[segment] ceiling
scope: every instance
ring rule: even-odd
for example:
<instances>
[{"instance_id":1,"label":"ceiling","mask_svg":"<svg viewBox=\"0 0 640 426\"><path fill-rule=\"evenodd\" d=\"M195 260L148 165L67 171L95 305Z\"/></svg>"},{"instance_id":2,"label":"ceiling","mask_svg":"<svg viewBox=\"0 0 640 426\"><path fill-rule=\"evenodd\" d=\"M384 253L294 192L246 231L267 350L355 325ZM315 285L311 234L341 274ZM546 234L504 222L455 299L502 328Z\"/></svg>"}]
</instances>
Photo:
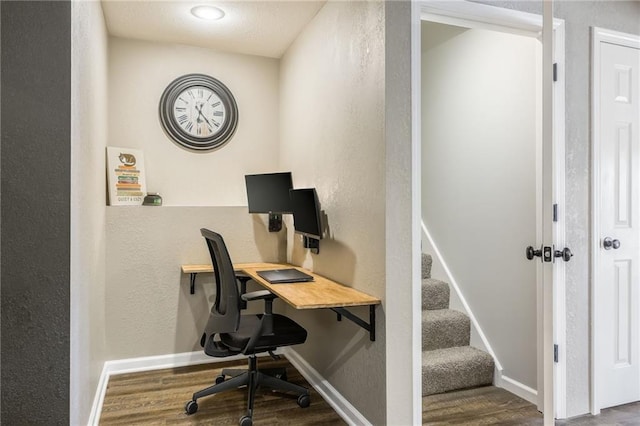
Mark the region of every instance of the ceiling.
<instances>
[{"instance_id":1,"label":"ceiling","mask_svg":"<svg viewBox=\"0 0 640 426\"><path fill-rule=\"evenodd\" d=\"M214 49L220 51L279 58L324 4L326 0L282 1L248 1L244 0L228 1L195 1L134 0L130 1L114 0L102 0L102 6L109 34L117 37L191 45ZM191 7L207 3L225 11L225 17L217 21L207 21L196 18L190 13Z\"/></svg>"}]
</instances>

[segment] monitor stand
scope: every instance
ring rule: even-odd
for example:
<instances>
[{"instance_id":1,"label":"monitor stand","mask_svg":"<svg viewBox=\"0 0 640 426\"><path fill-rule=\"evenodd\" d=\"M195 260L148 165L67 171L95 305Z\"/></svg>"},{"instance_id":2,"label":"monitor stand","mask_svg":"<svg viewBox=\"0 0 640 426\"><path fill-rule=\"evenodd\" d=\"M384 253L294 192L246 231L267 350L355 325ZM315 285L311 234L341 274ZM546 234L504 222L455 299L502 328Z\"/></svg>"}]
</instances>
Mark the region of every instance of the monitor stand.
<instances>
[{"instance_id":1,"label":"monitor stand","mask_svg":"<svg viewBox=\"0 0 640 426\"><path fill-rule=\"evenodd\" d=\"M269 232L277 232L281 230L282 228L282 215L278 213L269 213L269 223L268 228Z\"/></svg>"},{"instance_id":2,"label":"monitor stand","mask_svg":"<svg viewBox=\"0 0 640 426\"><path fill-rule=\"evenodd\" d=\"M304 236L303 237L303 243L305 248L309 248L311 252L315 254L319 254L319 246L320 240L315 238Z\"/></svg>"}]
</instances>

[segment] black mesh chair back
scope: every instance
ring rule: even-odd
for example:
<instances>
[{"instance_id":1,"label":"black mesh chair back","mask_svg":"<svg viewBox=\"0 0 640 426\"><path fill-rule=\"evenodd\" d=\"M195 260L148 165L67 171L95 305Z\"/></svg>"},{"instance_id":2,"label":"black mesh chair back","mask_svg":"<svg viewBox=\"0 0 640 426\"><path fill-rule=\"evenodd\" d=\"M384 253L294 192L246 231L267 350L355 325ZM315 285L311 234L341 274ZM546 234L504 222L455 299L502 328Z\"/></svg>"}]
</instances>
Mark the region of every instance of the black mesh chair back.
<instances>
[{"instance_id":1,"label":"black mesh chair back","mask_svg":"<svg viewBox=\"0 0 640 426\"><path fill-rule=\"evenodd\" d=\"M206 241L211 256L216 286L216 296L205 331L205 336L203 336L203 340L212 335L218 333L231 333L237 331L240 323L240 297L232 262L221 234L202 228L201 233Z\"/></svg>"}]
</instances>

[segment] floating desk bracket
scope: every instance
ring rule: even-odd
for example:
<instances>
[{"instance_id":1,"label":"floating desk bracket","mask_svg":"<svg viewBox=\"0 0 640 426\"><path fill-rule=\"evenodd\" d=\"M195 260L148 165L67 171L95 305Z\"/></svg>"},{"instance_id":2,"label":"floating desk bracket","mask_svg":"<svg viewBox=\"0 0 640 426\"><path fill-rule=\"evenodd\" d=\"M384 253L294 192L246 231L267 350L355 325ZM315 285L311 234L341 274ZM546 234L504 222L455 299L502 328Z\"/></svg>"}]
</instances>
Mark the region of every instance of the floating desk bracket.
<instances>
[{"instance_id":1,"label":"floating desk bracket","mask_svg":"<svg viewBox=\"0 0 640 426\"><path fill-rule=\"evenodd\" d=\"M350 320L359 326L370 332L369 333L370 341L375 341L375 309L376 305L369 305L369 324L343 307L339 307L329 308L337 314L337 320L341 321L343 316Z\"/></svg>"},{"instance_id":2,"label":"floating desk bracket","mask_svg":"<svg viewBox=\"0 0 640 426\"><path fill-rule=\"evenodd\" d=\"M195 294L195 284L197 273L198 272L194 272L190 273L190 293L191 295Z\"/></svg>"}]
</instances>

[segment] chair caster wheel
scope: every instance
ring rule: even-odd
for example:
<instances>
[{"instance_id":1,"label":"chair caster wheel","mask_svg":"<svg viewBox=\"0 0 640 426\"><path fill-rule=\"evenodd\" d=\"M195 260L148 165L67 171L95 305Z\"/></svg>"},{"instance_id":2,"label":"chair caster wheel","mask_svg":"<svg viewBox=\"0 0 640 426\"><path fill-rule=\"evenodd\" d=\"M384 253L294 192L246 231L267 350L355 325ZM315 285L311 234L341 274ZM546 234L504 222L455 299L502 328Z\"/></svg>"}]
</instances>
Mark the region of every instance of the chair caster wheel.
<instances>
[{"instance_id":1,"label":"chair caster wheel","mask_svg":"<svg viewBox=\"0 0 640 426\"><path fill-rule=\"evenodd\" d=\"M187 402L185 406L185 410L188 415L191 415L197 412L198 408L198 405L196 401L190 400L192 401Z\"/></svg>"},{"instance_id":2,"label":"chair caster wheel","mask_svg":"<svg viewBox=\"0 0 640 426\"><path fill-rule=\"evenodd\" d=\"M252 426L252 418L248 416L244 416L242 417L241 417L239 422L240 426Z\"/></svg>"},{"instance_id":3,"label":"chair caster wheel","mask_svg":"<svg viewBox=\"0 0 640 426\"><path fill-rule=\"evenodd\" d=\"M225 381L225 377L224 375L221 375L217 376L215 380L215 384L219 384Z\"/></svg>"},{"instance_id":4,"label":"chair caster wheel","mask_svg":"<svg viewBox=\"0 0 640 426\"><path fill-rule=\"evenodd\" d=\"M310 396L307 394L302 394L304 395L300 395L297 400L297 404L302 408L306 408L309 407L310 403Z\"/></svg>"}]
</instances>

